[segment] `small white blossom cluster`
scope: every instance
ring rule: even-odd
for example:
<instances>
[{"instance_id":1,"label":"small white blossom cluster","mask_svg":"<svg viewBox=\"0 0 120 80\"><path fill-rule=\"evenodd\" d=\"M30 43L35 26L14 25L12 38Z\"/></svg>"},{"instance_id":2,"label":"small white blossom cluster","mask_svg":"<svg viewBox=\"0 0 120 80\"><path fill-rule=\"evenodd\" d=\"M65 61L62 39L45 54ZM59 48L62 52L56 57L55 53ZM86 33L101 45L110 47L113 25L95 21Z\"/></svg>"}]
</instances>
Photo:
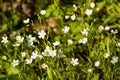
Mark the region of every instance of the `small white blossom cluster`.
<instances>
[{"instance_id":1,"label":"small white blossom cluster","mask_svg":"<svg viewBox=\"0 0 120 80\"><path fill-rule=\"evenodd\" d=\"M21 55L23 58L26 57L26 53L25 52L21 52Z\"/></svg>"},{"instance_id":2,"label":"small white blossom cluster","mask_svg":"<svg viewBox=\"0 0 120 80\"><path fill-rule=\"evenodd\" d=\"M104 53L103 57L104 55L104 58L107 58L111 55L108 53Z\"/></svg>"},{"instance_id":3,"label":"small white blossom cluster","mask_svg":"<svg viewBox=\"0 0 120 80\"><path fill-rule=\"evenodd\" d=\"M34 46L33 44L36 40L36 38L34 36L33 38L31 34L30 34L27 36L26 37L29 45Z\"/></svg>"},{"instance_id":4,"label":"small white blossom cluster","mask_svg":"<svg viewBox=\"0 0 120 80\"><path fill-rule=\"evenodd\" d=\"M66 21L68 19L69 19L70 16L66 15L65 16Z\"/></svg>"},{"instance_id":5,"label":"small white blossom cluster","mask_svg":"<svg viewBox=\"0 0 120 80\"><path fill-rule=\"evenodd\" d=\"M91 2L90 5L91 8L94 8L95 7L95 3L93 2Z\"/></svg>"},{"instance_id":6,"label":"small white blossom cluster","mask_svg":"<svg viewBox=\"0 0 120 80\"><path fill-rule=\"evenodd\" d=\"M5 43L4 44L8 43L8 37L6 36L2 36L2 38L1 43Z\"/></svg>"},{"instance_id":7,"label":"small white blossom cluster","mask_svg":"<svg viewBox=\"0 0 120 80\"><path fill-rule=\"evenodd\" d=\"M78 8L76 4L73 4L74 10L75 11L77 11Z\"/></svg>"},{"instance_id":8,"label":"small white blossom cluster","mask_svg":"<svg viewBox=\"0 0 120 80\"><path fill-rule=\"evenodd\" d=\"M41 10L40 13L41 15L45 15L46 14L46 10Z\"/></svg>"},{"instance_id":9,"label":"small white blossom cluster","mask_svg":"<svg viewBox=\"0 0 120 80\"><path fill-rule=\"evenodd\" d=\"M43 69L45 69L49 66L47 64L43 63L42 66Z\"/></svg>"},{"instance_id":10,"label":"small white blossom cluster","mask_svg":"<svg viewBox=\"0 0 120 80\"><path fill-rule=\"evenodd\" d=\"M56 41L52 44L55 46L56 46L60 45L60 41Z\"/></svg>"},{"instance_id":11,"label":"small white blossom cluster","mask_svg":"<svg viewBox=\"0 0 120 80\"><path fill-rule=\"evenodd\" d=\"M17 37L16 35L16 41L20 43L22 43L24 41L24 37L18 35Z\"/></svg>"},{"instance_id":12,"label":"small white blossom cluster","mask_svg":"<svg viewBox=\"0 0 120 80\"><path fill-rule=\"evenodd\" d=\"M68 44L69 45L73 44L73 40L71 39L69 39L67 40Z\"/></svg>"},{"instance_id":13,"label":"small white blossom cluster","mask_svg":"<svg viewBox=\"0 0 120 80\"><path fill-rule=\"evenodd\" d=\"M64 26L63 30L62 28L63 33L68 33L70 29L70 27L68 26Z\"/></svg>"},{"instance_id":14,"label":"small white blossom cluster","mask_svg":"<svg viewBox=\"0 0 120 80\"><path fill-rule=\"evenodd\" d=\"M24 41L24 37L23 37L19 35L18 34L15 38L16 41L15 44L12 45L14 46L17 47L15 46L20 46L20 44Z\"/></svg>"},{"instance_id":15,"label":"small white blossom cluster","mask_svg":"<svg viewBox=\"0 0 120 80\"><path fill-rule=\"evenodd\" d=\"M81 39L77 42L80 44L86 44L88 42L88 38L86 37Z\"/></svg>"},{"instance_id":16,"label":"small white blossom cluster","mask_svg":"<svg viewBox=\"0 0 120 80\"><path fill-rule=\"evenodd\" d=\"M66 15L65 16L65 17L66 20L71 19L73 22L76 18L76 15L74 14L70 15L72 16Z\"/></svg>"},{"instance_id":17,"label":"small white blossom cluster","mask_svg":"<svg viewBox=\"0 0 120 80\"><path fill-rule=\"evenodd\" d=\"M5 55L3 55L2 58L2 60L7 60L7 56Z\"/></svg>"},{"instance_id":18,"label":"small white blossom cluster","mask_svg":"<svg viewBox=\"0 0 120 80\"><path fill-rule=\"evenodd\" d=\"M116 47L120 47L120 42L118 42L117 44L116 42Z\"/></svg>"},{"instance_id":19,"label":"small white blossom cluster","mask_svg":"<svg viewBox=\"0 0 120 80\"><path fill-rule=\"evenodd\" d=\"M39 54L38 51L34 50L36 51L33 51L31 57L26 59L25 62L26 60L26 64L31 64L33 60L35 60L37 58L42 59L42 55Z\"/></svg>"},{"instance_id":20,"label":"small white blossom cluster","mask_svg":"<svg viewBox=\"0 0 120 80\"><path fill-rule=\"evenodd\" d=\"M71 17L71 19L73 22L76 18L76 15L74 13Z\"/></svg>"},{"instance_id":21,"label":"small white blossom cluster","mask_svg":"<svg viewBox=\"0 0 120 80\"><path fill-rule=\"evenodd\" d=\"M38 38L40 39L44 39L46 35L46 32L44 30L40 30L42 31L38 32Z\"/></svg>"},{"instance_id":22,"label":"small white blossom cluster","mask_svg":"<svg viewBox=\"0 0 120 80\"><path fill-rule=\"evenodd\" d=\"M51 47L47 46L46 45L46 49L45 49L43 53L42 51L42 55L45 56L55 57L57 54L57 52L56 54L57 50L53 50Z\"/></svg>"},{"instance_id":23,"label":"small white blossom cluster","mask_svg":"<svg viewBox=\"0 0 120 80\"><path fill-rule=\"evenodd\" d=\"M112 28L111 33L116 34L118 33L118 30L117 29L113 30Z\"/></svg>"},{"instance_id":24,"label":"small white blossom cluster","mask_svg":"<svg viewBox=\"0 0 120 80\"><path fill-rule=\"evenodd\" d=\"M109 31L110 29L110 27L108 26L105 27L101 25L99 26L99 30L103 31L101 30Z\"/></svg>"},{"instance_id":25,"label":"small white blossom cluster","mask_svg":"<svg viewBox=\"0 0 120 80\"><path fill-rule=\"evenodd\" d=\"M65 57L65 56L62 50L60 48L58 51L58 57L62 58Z\"/></svg>"},{"instance_id":26,"label":"small white blossom cluster","mask_svg":"<svg viewBox=\"0 0 120 80\"><path fill-rule=\"evenodd\" d=\"M66 20L71 19L73 22L76 18L76 17L75 13L70 14L72 15L65 15L65 18ZM73 4L74 11L77 11L78 8L76 4Z\"/></svg>"},{"instance_id":27,"label":"small white blossom cluster","mask_svg":"<svg viewBox=\"0 0 120 80\"><path fill-rule=\"evenodd\" d=\"M74 58L76 59L72 58L70 62L73 66L75 66L79 64L78 59L79 58Z\"/></svg>"},{"instance_id":28,"label":"small white blossom cluster","mask_svg":"<svg viewBox=\"0 0 120 80\"><path fill-rule=\"evenodd\" d=\"M19 60L12 60L14 61L10 64L14 67L16 66L19 65Z\"/></svg>"},{"instance_id":29,"label":"small white blossom cluster","mask_svg":"<svg viewBox=\"0 0 120 80\"><path fill-rule=\"evenodd\" d=\"M28 17L25 21L24 19L23 22L24 24L28 24L30 21L30 19Z\"/></svg>"},{"instance_id":30,"label":"small white blossom cluster","mask_svg":"<svg viewBox=\"0 0 120 80\"><path fill-rule=\"evenodd\" d=\"M65 57L65 55L64 55L62 50L60 48L58 51L54 49L50 48L52 47L46 46L45 50L42 52L43 57L44 56L51 57ZM57 55L57 53L58 53L58 54Z\"/></svg>"},{"instance_id":31,"label":"small white blossom cluster","mask_svg":"<svg viewBox=\"0 0 120 80\"><path fill-rule=\"evenodd\" d=\"M95 67L99 67L100 66L100 62L99 61L95 61L94 65Z\"/></svg>"},{"instance_id":32,"label":"small white blossom cluster","mask_svg":"<svg viewBox=\"0 0 120 80\"><path fill-rule=\"evenodd\" d=\"M88 16L92 15L93 11L92 9L86 9L85 14Z\"/></svg>"},{"instance_id":33,"label":"small white blossom cluster","mask_svg":"<svg viewBox=\"0 0 120 80\"><path fill-rule=\"evenodd\" d=\"M93 11L92 9L86 9L85 14L88 16L92 15ZM90 8L94 8L95 7L95 3L91 2L90 4Z\"/></svg>"},{"instance_id":34,"label":"small white blossom cluster","mask_svg":"<svg viewBox=\"0 0 120 80\"><path fill-rule=\"evenodd\" d=\"M88 31L89 29L88 28L84 28L83 31L81 31L82 34L87 36L88 35Z\"/></svg>"},{"instance_id":35,"label":"small white blossom cluster","mask_svg":"<svg viewBox=\"0 0 120 80\"><path fill-rule=\"evenodd\" d=\"M91 68L89 68L88 71L90 73L92 73L93 69Z\"/></svg>"},{"instance_id":36,"label":"small white blossom cluster","mask_svg":"<svg viewBox=\"0 0 120 80\"><path fill-rule=\"evenodd\" d=\"M112 57L111 63L114 64L118 62L118 57L114 57L116 56Z\"/></svg>"},{"instance_id":37,"label":"small white blossom cluster","mask_svg":"<svg viewBox=\"0 0 120 80\"><path fill-rule=\"evenodd\" d=\"M113 64L117 63L118 61L118 57L117 56L113 56L111 62ZM100 65L100 61L95 61L94 65L95 67L99 67ZM104 58L108 58L110 54L106 53L102 56L104 56Z\"/></svg>"}]
</instances>

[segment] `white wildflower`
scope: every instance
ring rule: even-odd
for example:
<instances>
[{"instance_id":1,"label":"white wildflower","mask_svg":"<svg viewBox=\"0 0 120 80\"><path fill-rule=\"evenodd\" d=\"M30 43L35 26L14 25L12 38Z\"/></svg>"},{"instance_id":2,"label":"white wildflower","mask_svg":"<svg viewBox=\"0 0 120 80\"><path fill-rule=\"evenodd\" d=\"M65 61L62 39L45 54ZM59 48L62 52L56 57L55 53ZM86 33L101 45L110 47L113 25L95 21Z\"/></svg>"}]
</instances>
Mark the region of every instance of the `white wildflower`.
<instances>
[{"instance_id":1,"label":"white wildflower","mask_svg":"<svg viewBox=\"0 0 120 80\"><path fill-rule=\"evenodd\" d=\"M42 52L42 55L45 56L49 56L48 53L49 52Z\"/></svg>"},{"instance_id":2,"label":"white wildflower","mask_svg":"<svg viewBox=\"0 0 120 80\"><path fill-rule=\"evenodd\" d=\"M108 53L106 53L102 56L104 56L104 58L108 58L110 54Z\"/></svg>"},{"instance_id":3,"label":"white wildflower","mask_svg":"<svg viewBox=\"0 0 120 80\"><path fill-rule=\"evenodd\" d=\"M7 58L5 54L4 56L2 56L3 61L4 60L7 60Z\"/></svg>"},{"instance_id":4,"label":"white wildflower","mask_svg":"<svg viewBox=\"0 0 120 80\"><path fill-rule=\"evenodd\" d=\"M99 67L100 66L100 62L98 61L97 60L94 64L95 67Z\"/></svg>"},{"instance_id":5,"label":"white wildflower","mask_svg":"<svg viewBox=\"0 0 120 80\"><path fill-rule=\"evenodd\" d=\"M116 56L112 57L111 63L114 64L118 62L118 57L114 57Z\"/></svg>"},{"instance_id":6,"label":"white wildflower","mask_svg":"<svg viewBox=\"0 0 120 80\"><path fill-rule=\"evenodd\" d=\"M86 9L86 10L85 14L89 16L92 15L92 11L93 13L92 9Z\"/></svg>"},{"instance_id":7,"label":"white wildflower","mask_svg":"<svg viewBox=\"0 0 120 80\"><path fill-rule=\"evenodd\" d=\"M46 35L46 32L44 30L40 30L42 31L38 32L38 38L40 39L44 39Z\"/></svg>"},{"instance_id":8,"label":"white wildflower","mask_svg":"<svg viewBox=\"0 0 120 80\"><path fill-rule=\"evenodd\" d=\"M110 30L110 28L111 27L107 26L105 28L106 31Z\"/></svg>"},{"instance_id":9,"label":"white wildflower","mask_svg":"<svg viewBox=\"0 0 120 80\"><path fill-rule=\"evenodd\" d=\"M78 8L75 3L74 5L73 3L74 11L77 11Z\"/></svg>"},{"instance_id":10,"label":"white wildflower","mask_svg":"<svg viewBox=\"0 0 120 80\"><path fill-rule=\"evenodd\" d=\"M84 35L84 33L87 37L88 33L88 29L85 29L84 27L83 31L80 32Z\"/></svg>"},{"instance_id":11,"label":"white wildflower","mask_svg":"<svg viewBox=\"0 0 120 80\"><path fill-rule=\"evenodd\" d=\"M83 38L79 40L78 43L80 44L83 43L81 44L85 44L89 41L88 40L87 38Z\"/></svg>"},{"instance_id":12,"label":"white wildflower","mask_svg":"<svg viewBox=\"0 0 120 80\"><path fill-rule=\"evenodd\" d=\"M119 47L120 47L120 42L116 43L116 46Z\"/></svg>"},{"instance_id":13,"label":"white wildflower","mask_svg":"<svg viewBox=\"0 0 120 80\"><path fill-rule=\"evenodd\" d=\"M56 56L56 50L50 50L49 52L49 56L54 57Z\"/></svg>"},{"instance_id":14,"label":"white wildflower","mask_svg":"<svg viewBox=\"0 0 120 80\"><path fill-rule=\"evenodd\" d=\"M100 25L99 28L99 30L104 30L104 26Z\"/></svg>"},{"instance_id":15,"label":"white wildflower","mask_svg":"<svg viewBox=\"0 0 120 80\"><path fill-rule=\"evenodd\" d=\"M26 56L26 53L25 52L21 52L21 56L24 57Z\"/></svg>"},{"instance_id":16,"label":"white wildflower","mask_svg":"<svg viewBox=\"0 0 120 80\"><path fill-rule=\"evenodd\" d=\"M82 41L83 44L85 44L89 41L88 40L87 38L83 38Z\"/></svg>"},{"instance_id":17,"label":"white wildflower","mask_svg":"<svg viewBox=\"0 0 120 80\"><path fill-rule=\"evenodd\" d=\"M35 41L36 38L35 37L31 37L33 36L29 34L27 37L26 35L28 42L32 42Z\"/></svg>"},{"instance_id":18,"label":"white wildflower","mask_svg":"<svg viewBox=\"0 0 120 80\"><path fill-rule=\"evenodd\" d=\"M88 70L89 73L92 73L92 69L90 67Z\"/></svg>"},{"instance_id":19,"label":"white wildflower","mask_svg":"<svg viewBox=\"0 0 120 80\"><path fill-rule=\"evenodd\" d=\"M20 43L24 41L24 37L20 36L16 36L16 38L17 42L21 42Z\"/></svg>"},{"instance_id":20,"label":"white wildflower","mask_svg":"<svg viewBox=\"0 0 120 80\"><path fill-rule=\"evenodd\" d=\"M29 45L33 46L33 44L36 39L35 37L31 37L33 36L29 34L30 35L26 36L27 40L29 44Z\"/></svg>"},{"instance_id":21,"label":"white wildflower","mask_svg":"<svg viewBox=\"0 0 120 80\"><path fill-rule=\"evenodd\" d=\"M55 46L56 46L60 45L60 41L57 41L52 44Z\"/></svg>"},{"instance_id":22,"label":"white wildflower","mask_svg":"<svg viewBox=\"0 0 120 80\"><path fill-rule=\"evenodd\" d=\"M1 42L5 44L8 43L8 37L7 36L3 36L2 39L2 41Z\"/></svg>"},{"instance_id":23,"label":"white wildflower","mask_svg":"<svg viewBox=\"0 0 120 80\"><path fill-rule=\"evenodd\" d=\"M78 61L78 59L76 58L74 59L73 57L70 62L73 66L75 66L79 64Z\"/></svg>"},{"instance_id":24,"label":"white wildflower","mask_svg":"<svg viewBox=\"0 0 120 80\"><path fill-rule=\"evenodd\" d=\"M41 10L40 13L41 15L45 15L46 14L46 10Z\"/></svg>"},{"instance_id":25,"label":"white wildflower","mask_svg":"<svg viewBox=\"0 0 120 80\"><path fill-rule=\"evenodd\" d=\"M99 11L100 9L101 8L96 8L96 11Z\"/></svg>"},{"instance_id":26,"label":"white wildflower","mask_svg":"<svg viewBox=\"0 0 120 80\"><path fill-rule=\"evenodd\" d=\"M63 30L62 28L63 33L65 33L69 32L70 28L71 27L66 26L65 25Z\"/></svg>"},{"instance_id":27,"label":"white wildflower","mask_svg":"<svg viewBox=\"0 0 120 80\"><path fill-rule=\"evenodd\" d=\"M43 69L45 69L49 66L47 64L43 63L42 66Z\"/></svg>"},{"instance_id":28,"label":"white wildflower","mask_svg":"<svg viewBox=\"0 0 120 80\"><path fill-rule=\"evenodd\" d=\"M53 49L51 47L47 46L46 45L46 49L45 49L43 53L42 51L42 55L45 56L49 56L49 52Z\"/></svg>"},{"instance_id":29,"label":"white wildflower","mask_svg":"<svg viewBox=\"0 0 120 80\"><path fill-rule=\"evenodd\" d=\"M91 8L94 8L95 7L95 3L91 2L90 5Z\"/></svg>"},{"instance_id":30,"label":"white wildflower","mask_svg":"<svg viewBox=\"0 0 120 80\"><path fill-rule=\"evenodd\" d=\"M32 63L32 59L31 58L29 59L24 60L26 61L26 64L31 64Z\"/></svg>"},{"instance_id":31,"label":"white wildflower","mask_svg":"<svg viewBox=\"0 0 120 80\"><path fill-rule=\"evenodd\" d=\"M68 19L69 19L70 16L66 15L65 16L66 21Z\"/></svg>"},{"instance_id":32,"label":"white wildflower","mask_svg":"<svg viewBox=\"0 0 120 80\"><path fill-rule=\"evenodd\" d=\"M65 57L65 56L62 50L60 48L58 51L58 57Z\"/></svg>"},{"instance_id":33,"label":"white wildflower","mask_svg":"<svg viewBox=\"0 0 120 80\"><path fill-rule=\"evenodd\" d=\"M13 44L14 47L20 46L20 44L18 43Z\"/></svg>"},{"instance_id":34,"label":"white wildflower","mask_svg":"<svg viewBox=\"0 0 120 80\"><path fill-rule=\"evenodd\" d=\"M25 21L24 19L23 22L24 24L28 24L30 20L28 17Z\"/></svg>"},{"instance_id":35,"label":"white wildflower","mask_svg":"<svg viewBox=\"0 0 120 80\"><path fill-rule=\"evenodd\" d=\"M73 20L73 22L76 18L75 14L74 14L71 16L71 20Z\"/></svg>"},{"instance_id":36,"label":"white wildflower","mask_svg":"<svg viewBox=\"0 0 120 80\"><path fill-rule=\"evenodd\" d=\"M73 44L73 40L71 39L69 39L67 40L68 44L69 45Z\"/></svg>"},{"instance_id":37,"label":"white wildflower","mask_svg":"<svg viewBox=\"0 0 120 80\"><path fill-rule=\"evenodd\" d=\"M44 57L42 55L38 55L38 57L40 60Z\"/></svg>"},{"instance_id":38,"label":"white wildflower","mask_svg":"<svg viewBox=\"0 0 120 80\"><path fill-rule=\"evenodd\" d=\"M46 50L45 48L44 52L49 52L51 49L51 47L47 46L46 45Z\"/></svg>"},{"instance_id":39,"label":"white wildflower","mask_svg":"<svg viewBox=\"0 0 120 80\"><path fill-rule=\"evenodd\" d=\"M14 68L16 66L19 65L19 60L13 60L13 62L11 63Z\"/></svg>"},{"instance_id":40,"label":"white wildflower","mask_svg":"<svg viewBox=\"0 0 120 80\"><path fill-rule=\"evenodd\" d=\"M116 34L118 33L118 30L117 29L113 30L112 28L111 33Z\"/></svg>"},{"instance_id":41,"label":"white wildflower","mask_svg":"<svg viewBox=\"0 0 120 80\"><path fill-rule=\"evenodd\" d=\"M76 6L77 8L76 4L73 4L74 9Z\"/></svg>"},{"instance_id":42,"label":"white wildflower","mask_svg":"<svg viewBox=\"0 0 120 80\"><path fill-rule=\"evenodd\" d=\"M33 51L31 57L31 59L36 59L38 56L38 52L37 51Z\"/></svg>"}]
</instances>

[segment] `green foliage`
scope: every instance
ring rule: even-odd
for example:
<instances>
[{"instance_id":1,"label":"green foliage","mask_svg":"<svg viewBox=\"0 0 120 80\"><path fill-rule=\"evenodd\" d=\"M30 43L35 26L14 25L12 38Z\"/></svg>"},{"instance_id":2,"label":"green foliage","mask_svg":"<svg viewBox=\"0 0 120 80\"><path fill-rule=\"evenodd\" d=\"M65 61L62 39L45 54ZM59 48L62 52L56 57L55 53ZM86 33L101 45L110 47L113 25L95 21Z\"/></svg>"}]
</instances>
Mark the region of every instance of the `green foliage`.
<instances>
[{"instance_id":1,"label":"green foliage","mask_svg":"<svg viewBox=\"0 0 120 80\"><path fill-rule=\"evenodd\" d=\"M21 0L5 1L1 0L0 3L0 61L0 80L119 80L120 78L120 59L119 61L120 55L120 34L119 36L120 30L120 4L119 0L61 0L32 0Z\"/></svg>"}]
</instances>

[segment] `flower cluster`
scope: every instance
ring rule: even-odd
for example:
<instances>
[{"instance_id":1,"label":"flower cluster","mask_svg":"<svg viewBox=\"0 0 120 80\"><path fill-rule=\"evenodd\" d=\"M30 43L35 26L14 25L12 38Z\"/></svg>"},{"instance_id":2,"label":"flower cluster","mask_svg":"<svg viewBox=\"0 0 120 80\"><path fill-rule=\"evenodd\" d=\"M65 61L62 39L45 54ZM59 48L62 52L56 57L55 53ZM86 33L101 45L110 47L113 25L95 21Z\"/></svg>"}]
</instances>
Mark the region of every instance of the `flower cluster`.
<instances>
[{"instance_id":1,"label":"flower cluster","mask_svg":"<svg viewBox=\"0 0 120 80\"><path fill-rule=\"evenodd\" d=\"M1 42L5 44L8 43L8 37L7 36L3 36L2 39L2 41Z\"/></svg>"},{"instance_id":2,"label":"flower cluster","mask_svg":"<svg viewBox=\"0 0 120 80\"><path fill-rule=\"evenodd\" d=\"M88 41L88 37L87 39L86 37L81 39L77 42L80 44L86 44Z\"/></svg>"},{"instance_id":3,"label":"flower cluster","mask_svg":"<svg viewBox=\"0 0 120 80\"><path fill-rule=\"evenodd\" d=\"M78 59L76 58L74 59L73 57L70 62L73 66L75 66L79 64Z\"/></svg>"},{"instance_id":4,"label":"flower cluster","mask_svg":"<svg viewBox=\"0 0 120 80\"><path fill-rule=\"evenodd\" d=\"M70 29L70 27L66 26L64 26L63 30L62 28L63 33L68 33Z\"/></svg>"},{"instance_id":5,"label":"flower cluster","mask_svg":"<svg viewBox=\"0 0 120 80\"><path fill-rule=\"evenodd\" d=\"M7 65L13 66L11 67L17 69L21 68L19 75L23 72L27 72L27 74L30 67L32 75L33 74L37 74L32 72L33 71L38 71L39 75L42 75L38 79L43 77L44 79L49 79L53 77L56 79L60 78L63 79L71 79L75 80L76 79L80 80L82 79L78 79L80 75L85 76L83 77L89 79L93 78L99 78L99 74L103 74L104 79L109 80L110 80L112 74L108 75L109 72L113 72L112 67L115 66L114 68L116 68L114 72L118 70L119 68L119 60L120 54L119 56L120 48L120 39L119 41L120 36L118 35L120 30L119 29L118 18L115 18L115 21L111 20L114 16L113 14L110 19L108 16L115 11L110 9L115 5L107 6L108 7L106 8L111 10L109 11L103 11L106 14L102 14L102 11L106 7L107 3L103 4L96 1L95 3L93 2L85 2L84 4L78 3L80 4L73 4L71 7L70 5L65 8L61 8L64 7L58 8L59 5L55 2L53 2L57 4L48 6L48 9L41 9L37 15L38 18L31 20L33 18L25 18L27 19L21 21L23 21L23 23L26 27L22 30L21 31L11 32L13 33L9 35L8 36L9 32L4 34L2 32L0 41L1 39L0 49L1 53L0 68L2 68ZM36 27L40 26L40 29L35 31L31 29L27 31L24 29L27 27L28 28L29 26L33 28L36 26ZM50 27L49 24L55 25L53 26L55 27ZM5 62L5 65L1 63ZM61 72L65 74L65 75L61 74ZM96 77L96 73L98 74L97 77ZM37 23L35 21L38 19ZM107 70L107 66L108 68L110 70ZM109 79L106 79L106 75L107 77ZM46 20L50 18L50 20ZM72 78L68 78L72 76ZM48 77L46 78L46 76L50 76ZM38 73L37 75L34 76L38 76ZM58 77L56 75L57 73ZM101 70L100 72L98 71Z\"/></svg>"}]
</instances>

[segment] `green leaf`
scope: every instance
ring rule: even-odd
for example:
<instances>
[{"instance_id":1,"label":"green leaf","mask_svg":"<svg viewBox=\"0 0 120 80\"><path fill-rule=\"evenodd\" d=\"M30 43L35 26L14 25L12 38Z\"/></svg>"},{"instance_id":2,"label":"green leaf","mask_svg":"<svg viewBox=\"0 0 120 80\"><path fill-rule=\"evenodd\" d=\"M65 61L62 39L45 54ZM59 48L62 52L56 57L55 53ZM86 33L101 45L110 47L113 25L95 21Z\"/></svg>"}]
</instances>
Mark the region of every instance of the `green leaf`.
<instances>
[{"instance_id":1,"label":"green leaf","mask_svg":"<svg viewBox=\"0 0 120 80\"><path fill-rule=\"evenodd\" d=\"M116 9L118 13L119 12L120 15L120 9L115 3L114 5Z\"/></svg>"},{"instance_id":2,"label":"green leaf","mask_svg":"<svg viewBox=\"0 0 120 80\"><path fill-rule=\"evenodd\" d=\"M56 41L60 40L61 36L55 36L54 40L55 38L55 42Z\"/></svg>"},{"instance_id":3,"label":"green leaf","mask_svg":"<svg viewBox=\"0 0 120 80\"><path fill-rule=\"evenodd\" d=\"M73 38L78 41L82 36L80 33L79 35L77 35Z\"/></svg>"},{"instance_id":4,"label":"green leaf","mask_svg":"<svg viewBox=\"0 0 120 80\"><path fill-rule=\"evenodd\" d=\"M0 74L0 78L5 78L6 76L7 75Z\"/></svg>"},{"instance_id":5,"label":"green leaf","mask_svg":"<svg viewBox=\"0 0 120 80\"><path fill-rule=\"evenodd\" d=\"M47 68L47 73L49 80L53 80L52 73L51 69L49 68Z\"/></svg>"},{"instance_id":6,"label":"green leaf","mask_svg":"<svg viewBox=\"0 0 120 80\"><path fill-rule=\"evenodd\" d=\"M106 1L103 1L97 4L97 5L99 9L101 9L106 5Z\"/></svg>"},{"instance_id":7,"label":"green leaf","mask_svg":"<svg viewBox=\"0 0 120 80\"><path fill-rule=\"evenodd\" d=\"M79 27L79 22L70 22L69 24L72 32L73 30L74 32L74 28L75 30L78 25Z\"/></svg>"},{"instance_id":8,"label":"green leaf","mask_svg":"<svg viewBox=\"0 0 120 80\"><path fill-rule=\"evenodd\" d=\"M93 78L90 80L99 80L99 74L95 74Z\"/></svg>"},{"instance_id":9,"label":"green leaf","mask_svg":"<svg viewBox=\"0 0 120 80\"><path fill-rule=\"evenodd\" d=\"M45 17L49 17L51 13L55 10L55 5L50 5L46 10L46 12Z\"/></svg>"},{"instance_id":10,"label":"green leaf","mask_svg":"<svg viewBox=\"0 0 120 80\"><path fill-rule=\"evenodd\" d=\"M107 17L104 22L103 24L105 24L110 21L114 19L115 17L113 13L112 15Z\"/></svg>"},{"instance_id":11,"label":"green leaf","mask_svg":"<svg viewBox=\"0 0 120 80\"><path fill-rule=\"evenodd\" d=\"M81 27L79 26L77 27L73 30L74 35L75 34L79 34L81 30Z\"/></svg>"},{"instance_id":12,"label":"green leaf","mask_svg":"<svg viewBox=\"0 0 120 80\"><path fill-rule=\"evenodd\" d=\"M10 64L7 63L5 67L6 67L6 72L7 70L8 75L15 74L19 74L19 70L15 67L14 67Z\"/></svg>"},{"instance_id":13,"label":"green leaf","mask_svg":"<svg viewBox=\"0 0 120 80\"><path fill-rule=\"evenodd\" d=\"M1 26L0 32L2 32L8 29L7 24L5 24Z\"/></svg>"}]
</instances>

